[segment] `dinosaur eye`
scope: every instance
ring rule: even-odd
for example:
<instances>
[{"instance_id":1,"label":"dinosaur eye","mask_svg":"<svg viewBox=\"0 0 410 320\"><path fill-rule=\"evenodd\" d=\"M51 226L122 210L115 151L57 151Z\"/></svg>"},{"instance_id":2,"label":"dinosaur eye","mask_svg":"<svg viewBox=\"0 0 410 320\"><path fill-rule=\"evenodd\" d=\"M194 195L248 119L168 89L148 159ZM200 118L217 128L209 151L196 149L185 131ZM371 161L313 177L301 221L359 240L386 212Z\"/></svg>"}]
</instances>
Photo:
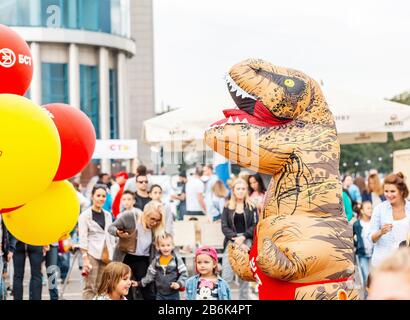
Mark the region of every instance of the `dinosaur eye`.
<instances>
[{"instance_id":1,"label":"dinosaur eye","mask_svg":"<svg viewBox=\"0 0 410 320\"><path fill-rule=\"evenodd\" d=\"M284 82L284 84L286 87L293 88L295 87L295 81L291 79L286 79Z\"/></svg>"}]
</instances>

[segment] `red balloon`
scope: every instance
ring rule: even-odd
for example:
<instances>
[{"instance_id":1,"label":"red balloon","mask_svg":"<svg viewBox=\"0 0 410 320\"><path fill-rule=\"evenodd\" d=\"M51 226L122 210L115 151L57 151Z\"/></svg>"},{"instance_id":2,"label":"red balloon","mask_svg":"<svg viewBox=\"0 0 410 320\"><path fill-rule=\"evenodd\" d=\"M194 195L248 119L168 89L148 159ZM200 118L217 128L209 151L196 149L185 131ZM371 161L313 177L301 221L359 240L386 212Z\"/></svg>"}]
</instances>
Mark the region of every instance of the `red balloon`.
<instances>
[{"instance_id":1,"label":"red balloon","mask_svg":"<svg viewBox=\"0 0 410 320\"><path fill-rule=\"evenodd\" d=\"M61 147L61 158L59 167L56 175L53 181L61 181L69 179L73 177L79 173L87 166L91 159L95 149L96 141L96 135L94 127L91 121L84 112L78 109L69 105L56 103L43 106L51 113L51 115L60 135Z\"/></svg>"},{"instance_id":2,"label":"red balloon","mask_svg":"<svg viewBox=\"0 0 410 320\"><path fill-rule=\"evenodd\" d=\"M24 206L25 205L22 205L14 208L10 208L0 209L0 215L3 214L9 213L14 211Z\"/></svg>"},{"instance_id":3,"label":"red balloon","mask_svg":"<svg viewBox=\"0 0 410 320\"><path fill-rule=\"evenodd\" d=\"M23 96L25 94L31 83L33 74L33 64L31 52L29 46L20 35L10 28L0 24L0 94L6 93L19 95Z\"/></svg>"}]
</instances>

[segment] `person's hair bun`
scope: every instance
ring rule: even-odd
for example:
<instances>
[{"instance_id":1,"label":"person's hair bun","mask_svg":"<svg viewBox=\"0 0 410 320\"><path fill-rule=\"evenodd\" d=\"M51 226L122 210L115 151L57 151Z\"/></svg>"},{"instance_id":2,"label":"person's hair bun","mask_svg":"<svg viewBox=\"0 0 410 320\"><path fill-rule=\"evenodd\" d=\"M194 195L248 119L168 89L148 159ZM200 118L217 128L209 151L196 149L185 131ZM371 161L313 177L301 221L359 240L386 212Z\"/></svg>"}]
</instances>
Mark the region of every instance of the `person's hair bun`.
<instances>
[{"instance_id":1,"label":"person's hair bun","mask_svg":"<svg viewBox=\"0 0 410 320\"><path fill-rule=\"evenodd\" d=\"M402 172L398 172L396 175L400 178L404 180L405 178L404 174Z\"/></svg>"}]
</instances>

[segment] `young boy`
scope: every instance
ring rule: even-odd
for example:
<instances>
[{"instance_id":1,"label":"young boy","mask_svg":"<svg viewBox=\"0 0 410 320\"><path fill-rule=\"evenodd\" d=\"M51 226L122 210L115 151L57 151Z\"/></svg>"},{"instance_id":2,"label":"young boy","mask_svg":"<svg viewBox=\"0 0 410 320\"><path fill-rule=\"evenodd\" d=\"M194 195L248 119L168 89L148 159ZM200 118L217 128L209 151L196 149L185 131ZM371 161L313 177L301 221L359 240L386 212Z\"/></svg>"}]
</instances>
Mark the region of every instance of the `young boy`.
<instances>
[{"instance_id":1,"label":"young boy","mask_svg":"<svg viewBox=\"0 0 410 320\"><path fill-rule=\"evenodd\" d=\"M185 287L185 283L188 277L187 269L182 259L174 251L174 243L172 235L166 233L156 239L156 247L159 252L149 267L146 276L135 285L144 287L151 282L155 281L157 293L156 298L158 300L180 300L180 296L179 291Z\"/></svg>"},{"instance_id":2,"label":"young boy","mask_svg":"<svg viewBox=\"0 0 410 320\"><path fill-rule=\"evenodd\" d=\"M134 207L135 201L135 195L133 192L126 190L128 191L124 191L121 198L121 211L120 215L117 216L117 220L121 214L126 211L134 212L135 213L139 213L140 211Z\"/></svg>"}]
</instances>

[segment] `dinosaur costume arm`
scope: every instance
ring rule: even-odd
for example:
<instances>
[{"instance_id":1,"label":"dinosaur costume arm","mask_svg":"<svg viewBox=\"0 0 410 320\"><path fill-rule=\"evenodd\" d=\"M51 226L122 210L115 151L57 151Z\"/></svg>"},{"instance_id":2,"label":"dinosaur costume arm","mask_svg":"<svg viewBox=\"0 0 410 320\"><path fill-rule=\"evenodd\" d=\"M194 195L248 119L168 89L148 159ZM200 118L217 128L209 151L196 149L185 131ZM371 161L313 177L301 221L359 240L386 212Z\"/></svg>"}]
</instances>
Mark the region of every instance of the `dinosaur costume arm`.
<instances>
[{"instance_id":1,"label":"dinosaur costume arm","mask_svg":"<svg viewBox=\"0 0 410 320\"><path fill-rule=\"evenodd\" d=\"M233 270L242 280L251 282L255 281L253 274L251 270L250 265L249 253L239 248L236 244L232 243L228 245L228 254L229 262Z\"/></svg>"},{"instance_id":2,"label":"dinosaur costume arm","mask_svg":"<svg viewBox=\"0 0 410 320\"><path fill-rule=\"evenodd\" d=\"M270 277L286 281L297 280L298 275L303 274L301 267L294 259L291 255L289 257L277 247L274 242L268 239L264 239L262 248L259 250L259 254L256 260L258 265L264 273Z\"/></svg>"}]
</instances>

